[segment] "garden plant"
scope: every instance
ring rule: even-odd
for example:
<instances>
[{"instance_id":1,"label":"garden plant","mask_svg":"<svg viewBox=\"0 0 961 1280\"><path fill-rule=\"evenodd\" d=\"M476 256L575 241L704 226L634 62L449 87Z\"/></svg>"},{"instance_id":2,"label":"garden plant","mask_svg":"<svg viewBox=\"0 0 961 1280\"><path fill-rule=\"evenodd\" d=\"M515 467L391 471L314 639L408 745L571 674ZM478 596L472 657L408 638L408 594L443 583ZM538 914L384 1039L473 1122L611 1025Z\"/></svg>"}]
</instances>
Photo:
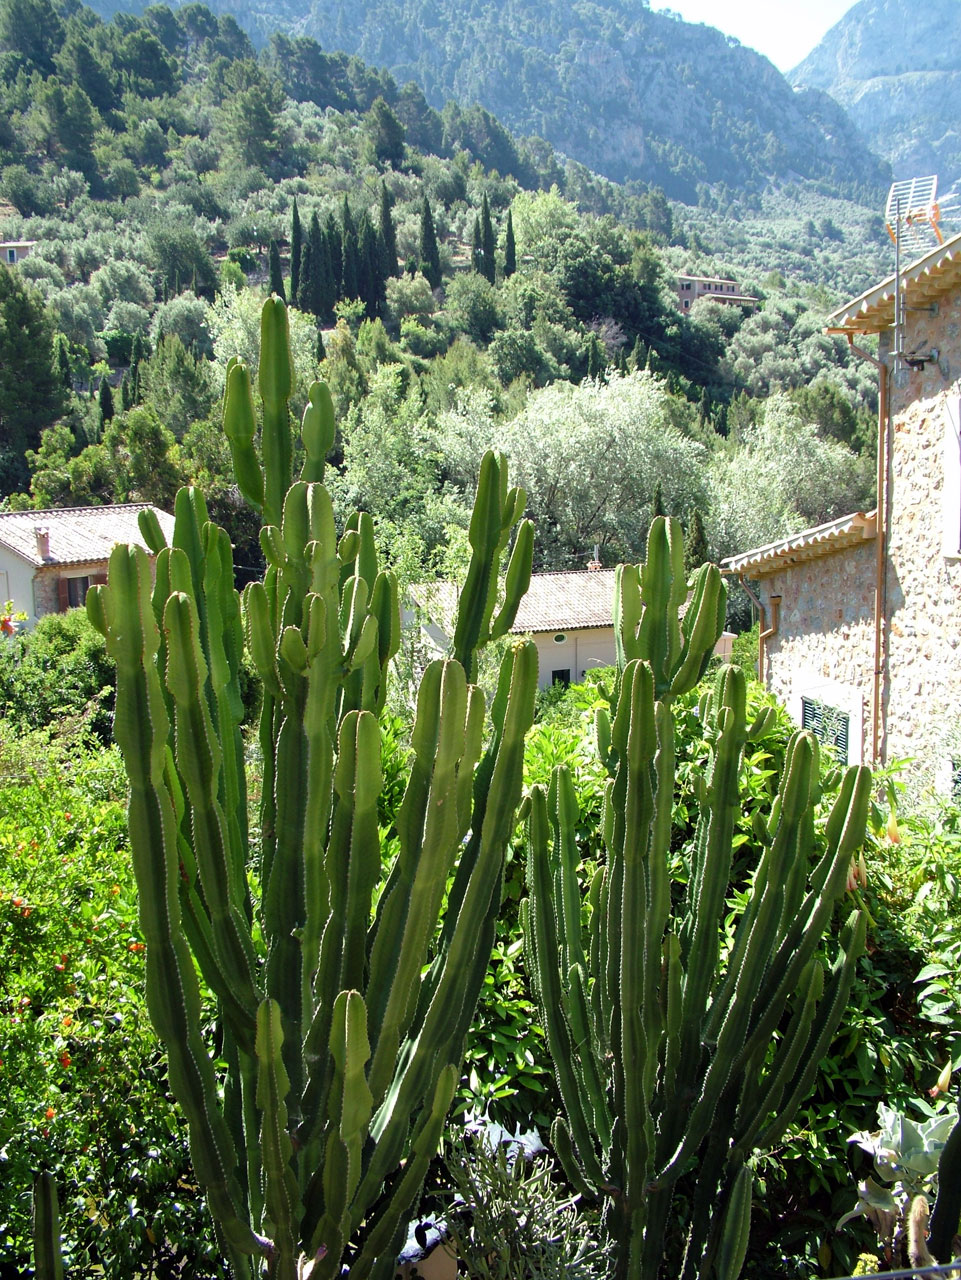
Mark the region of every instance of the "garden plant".
<instances>
[{"instance_id":1,"label":"garden plant","mask_svg":"<svg viewBox=\"0 0 961 1280\"><path fill-rule=\"evenodd\" d=\"M762 854L735 913L729 907L740 758L749 738L764 733L769 713L747 724L745 677L738 667L724 666L698 708L712 745L712 758L697 787L698 821L684 877L672 877L672 819L676 793L675 700L694 688L707 666L724 619L724 589L716 566L699 569L683 621L677 615L688 594L679 525L660 517L651 526L646 563L619 568L614 595L618 669L610 716L602 706L597 715L598 750L610 773L602 819L607 862L596 871L583 904L578 876L577 803L569 769L558 764L548 788L534 787L528 823L530 901L522 917L565 1113L552 1128L552 1142L572 1183L587 1196L605 1201L607 1225L617 1244L615 1275L635 1280L671 1274L735 1279L743 1264L749 1240L753 1176L750 1157L779 1139L804 1100L840 1020L866 938L866 916L855 910L844 924L834 956L825 939L865 832L871 786L869 769L846 771L819 841L814 816L823 794L817 739L803 731L791 737L776 801L753 819Z\"/></svg>"},{"instance_id":2,"label":"garden plant","mask_svg":"<svg viewBox=\"0 0 961 1280\"><path fill-rule=\"evenodd\" d=\"M533 530L520 520L525 496L508 488L505 464L491 453L484 459L470 531L472 557L456 621L452 658L428 664L419 690L408 785L397 818L399 848L390 866L383 867L377 821L381 776L380 714L400 626L396 582L378 567L369 519L354 517L338 540L322 470L334 437L333 410L324 386L312 386L302 428L303 469L294 483L286 310L276 297L264 304L259 385L263 405L260 459L253 446L256 422L247 368L236 362L228 371L224 421L242 493L262 514L266 578L236 597L227 535L208 521L200 493L180 491L172 547L146 519L143 533L157 554L156 581L142 548L115 548L107 586L90 593L88 610L117 665L116 735L130 780L129 828L146 952L146 1003L165 1048L171 1085L188 1121L192 1161L211 1208L220 1248L235 1275L298 1276L390 1276L409 1210L435 1151L458 1078L465 1036L491 952L505 850L521 794L523 742L533 714L537 654L529 641L506 648L490 712L472 678L478 648L509 629L529 577ZM265 687L259 738L265 770L259 813L248 810L240 730L239 666L245 642ZM200 1033L198 972L219 1002L216 1049ZM513 532L505 599L498 605L498 570Z\"/></svg>"}]
</instances>

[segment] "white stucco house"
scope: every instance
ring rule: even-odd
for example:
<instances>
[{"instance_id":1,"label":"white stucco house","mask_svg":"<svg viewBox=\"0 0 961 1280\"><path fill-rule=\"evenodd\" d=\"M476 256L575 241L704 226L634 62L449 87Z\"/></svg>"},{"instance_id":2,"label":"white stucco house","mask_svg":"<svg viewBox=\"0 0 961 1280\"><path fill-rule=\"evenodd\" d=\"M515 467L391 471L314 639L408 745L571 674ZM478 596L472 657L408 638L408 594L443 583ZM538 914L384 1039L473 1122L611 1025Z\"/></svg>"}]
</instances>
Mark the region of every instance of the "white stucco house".
<instances>
[{"instance_id":1,"label":"white stucco house","mask_svg":"<svg viewBox=\"0 0 961 1280\"><path fill-rule=\"evenodd\" d=\"M594 569L537 573L532 574L529 590L520 604L511 634L531 637L537 647L539 668L538 687L581 682L591 669L615 664L616 655L613 622L613 604L615 569ZM416 593L422 616L421 626L430 646L438 653L448 649L455 600L449 584L440 583L432 588L419 588ZM723 658L729 657L733 635L725 632L714 651Z\"/></svg>"},{"instance_id":2,"label":"white stucco house","mask_svg":"<svg viewBox=\"0 0 961 1280\"><path fill-rule=\"evenodd\" d=\"M798 720L836 741L847 761L882 764L910 760L911 789L961 792L961 444L961 235L916 259L902 271L903 334L896 357L895 310L896 278L890 277L838 309L829 319L829 330L847 335L855 350L879 367L878 509L856 513L728 559L723 565L756 592L761 614L760 676ZM878 336L877 359L856 346L865 334Z\"/></svg>"},{"instance_id":3,"label":"white stucco house","mask_svg":"<svg viewBox=\"0 0 961 1280\"><path fill-rule=\"evenodd\" d=\"M30 627L42 616L82 605L89 586L106 581L109 554L117 543L133 543L147 548L138 528L138 515L148 507L144 503L81 508L0 512L0 605L11 600L14 612L25 612ZM174 517L153 507L167 540L172 540Z\"/></svg>"}]
</instances>

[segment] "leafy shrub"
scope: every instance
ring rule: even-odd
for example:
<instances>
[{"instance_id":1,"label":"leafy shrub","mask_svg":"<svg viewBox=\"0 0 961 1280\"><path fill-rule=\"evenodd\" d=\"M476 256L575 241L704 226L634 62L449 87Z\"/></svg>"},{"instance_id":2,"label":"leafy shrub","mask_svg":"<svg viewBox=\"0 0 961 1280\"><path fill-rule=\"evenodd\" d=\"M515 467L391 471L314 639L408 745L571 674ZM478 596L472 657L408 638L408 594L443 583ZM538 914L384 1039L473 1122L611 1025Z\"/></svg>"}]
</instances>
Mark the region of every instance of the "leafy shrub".
<instances>
[{"instance_id":1,"label":"leafy shrub","mask_svg":"<svg viewBox=\"0 0 961 1280\"><path fill-rule=\"evenodd\" d=\"M163 1060L146 1015L143 991L143 951L126 836L124 778L116 751L67 752L35 734L0 761L0 876L0 1090L4 1099L0 1122L0 1276L5 1280L29 1274L32 1179L38 1169L52 1172L59 1190L65 1264L70 1275L173 1275L181 1264L200 1279L217 1275L202 1243L214 1237L190 1170L183 1121L169 1095ZM44 758L42 769L24 774L25 757Z\"/></svg>"},{"instance_id":2,"label":"leafy shrub","mask_svg":"<svg viewBox=\"0 0 961 1280\"><path fill-rule=\"evenodd\" d=\"M82 719L95 737L105 743L110 739L115 685L114 664L107 654L103 639L90 624L83 608L42 617L33 629L0 644L0 713L14 725L24 728L39 728L58 722Z\"/></svg>"},{"instance_id":3,"label":"leafy shrub","mask_svg":"<svg viewBox=\"0 0 961 1280\"><path fill-rule=\"evenodd\" d=\"M467 1275L480 1280L584 1280L610 1273L609 1247L598 1227L596 1217L584 1211L579 1196L569 1196L557 1181L552 1162L543 1152L530 1156L520 1143L498 1142L492 1147L492 1137L483 1132L469 1139L455 1139L445 1154L445 1164L453 1189L452 1203L445 1214L451 1249L459 1259Z\"/></svg>"}]
</instances>

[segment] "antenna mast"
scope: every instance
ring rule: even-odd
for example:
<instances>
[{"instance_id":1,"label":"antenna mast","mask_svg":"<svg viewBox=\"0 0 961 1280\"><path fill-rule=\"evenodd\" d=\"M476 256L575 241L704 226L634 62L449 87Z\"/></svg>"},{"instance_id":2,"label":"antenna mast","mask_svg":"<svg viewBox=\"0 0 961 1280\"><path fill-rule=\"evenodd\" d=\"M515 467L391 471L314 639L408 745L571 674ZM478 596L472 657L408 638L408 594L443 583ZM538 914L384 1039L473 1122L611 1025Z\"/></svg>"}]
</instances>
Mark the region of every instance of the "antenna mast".
<instances>
[{"instance_id":1,"label":"antenna mast","mask_svg":"<svg viewBox=\"0 0 961 1280\"><path fill-rule=\"evenodd\" d=\"M904 338L905 304L901 273L901 250L903 240L921 252L944 242L939 224L941 212L937 199L937 175L894 182L888 194L885 212L886 227L895 247L895 277L893 369L896 380L899 384L906 367L904 361Z\"/></svg>"}]
</instances>

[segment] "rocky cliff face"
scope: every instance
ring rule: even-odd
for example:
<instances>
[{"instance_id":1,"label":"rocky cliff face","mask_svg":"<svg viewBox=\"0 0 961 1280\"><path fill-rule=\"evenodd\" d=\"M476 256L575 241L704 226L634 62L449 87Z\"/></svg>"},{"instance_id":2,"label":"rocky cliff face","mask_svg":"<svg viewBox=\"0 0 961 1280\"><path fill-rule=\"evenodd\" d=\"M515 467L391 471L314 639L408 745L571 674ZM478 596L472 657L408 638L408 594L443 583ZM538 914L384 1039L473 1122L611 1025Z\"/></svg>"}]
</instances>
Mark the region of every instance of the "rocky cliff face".
<instances>
[{"instance_id":1,"label":"rocky cliff face","mask_svg":"<svg viewBox=\"0 0 961 1280\"><path fill-rule=\"evenodd\" d=\"M961 181L961 4L956 0L926 0L923 5L910 0L861 0L835 26L789 77L793 84L827 92L843 106L878 154L890 160L896 177L903 178L937 172L942 192Z\"/></svg>"}]
</instances>

